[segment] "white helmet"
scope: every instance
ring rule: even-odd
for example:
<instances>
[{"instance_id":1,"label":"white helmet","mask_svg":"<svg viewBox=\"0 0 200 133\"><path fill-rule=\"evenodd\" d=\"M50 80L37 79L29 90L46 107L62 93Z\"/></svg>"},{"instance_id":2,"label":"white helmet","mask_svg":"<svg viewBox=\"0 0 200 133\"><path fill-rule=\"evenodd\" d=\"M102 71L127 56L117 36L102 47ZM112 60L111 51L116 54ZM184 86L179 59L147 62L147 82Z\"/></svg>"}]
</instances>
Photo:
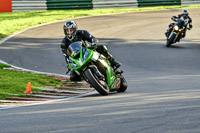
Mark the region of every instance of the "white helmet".
<instances>
[{"instance_id":1,"label":"white helmet","mask_svg":"<svg viewBox=\"0 0 200 133\"><path fill-rule=\"evenodd\" d=\"M64 33L67 37L69 40L73 40L76 34L77 30L77 24L73 21L69 20L71 21L67 21L64 25L63 27Z\"/></svg>"},{"instance_id":2,"label":"white helmet","mask_svg":"<svg viewBox=\"0 0 200 133\"><path fill-rule=\"evenodd\" d=\"M183 16L187 17L189 15L189 11L185 9L182 11Z\"/></svg>"}]
</instances>

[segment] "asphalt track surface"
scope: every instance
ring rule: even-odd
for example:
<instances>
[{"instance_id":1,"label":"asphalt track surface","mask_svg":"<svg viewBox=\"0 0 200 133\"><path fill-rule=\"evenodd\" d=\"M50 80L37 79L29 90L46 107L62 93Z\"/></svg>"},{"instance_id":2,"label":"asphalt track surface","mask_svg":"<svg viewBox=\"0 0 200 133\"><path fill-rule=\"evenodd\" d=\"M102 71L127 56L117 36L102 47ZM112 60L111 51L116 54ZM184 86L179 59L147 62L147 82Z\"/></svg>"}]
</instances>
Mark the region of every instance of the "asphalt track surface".
<instances>
[{"instance_id":1,"label":"asphalt track surface","mask_svg":"<svg viewBox=\"0 0 200 133\"><path fill-rule=\"evenodd\" d=\"M76 19L79 29L86 29L92 34L99 39L101 44L106 44L109 50L114 56L118 60L123 64L124 75L128 82L128 90L124 93L113 93L108 96L101 96L97 94L81 98L66 100L53 103L0 110L0 133L23 133L27 132L32 133L64 133L68 132L73 133L108 133L112 132L121 133L199 133L200 129L200 62L200 22L200 8L189 9L190 15L193 19L193 29L187 32L187 36L179 43L173 44L171 48L165 47L165 38L164 33L172 21L170 20L171 16L179 14L181 10L177 9L157 11L118 14L112 15L98 16ZM12 38L0 45L0 59L16 66L38 71L64 74L66 70L66 66L59 45L63 35L62 26L64 21L60 22L28 30Z\"/></svg>"}]
</instances>

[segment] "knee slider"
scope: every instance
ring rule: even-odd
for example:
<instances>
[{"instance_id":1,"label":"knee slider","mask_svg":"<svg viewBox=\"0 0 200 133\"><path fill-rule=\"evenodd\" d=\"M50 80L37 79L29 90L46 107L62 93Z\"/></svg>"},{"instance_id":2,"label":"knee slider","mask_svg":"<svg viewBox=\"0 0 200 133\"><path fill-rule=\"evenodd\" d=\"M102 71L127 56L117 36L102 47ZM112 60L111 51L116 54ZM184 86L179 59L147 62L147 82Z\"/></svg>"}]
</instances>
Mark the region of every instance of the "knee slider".
<instances>
[{"instance_id":1,"label":"knee slider","mask_svg":"<svg viewBox=\"0 0 200 133\"><path fill-rule=\"evenodd\" d=\"M71 71L70 76L70 80L73 81L81 81L81 77L76 73L77 72Z\"/></svg>"}]
</instances>

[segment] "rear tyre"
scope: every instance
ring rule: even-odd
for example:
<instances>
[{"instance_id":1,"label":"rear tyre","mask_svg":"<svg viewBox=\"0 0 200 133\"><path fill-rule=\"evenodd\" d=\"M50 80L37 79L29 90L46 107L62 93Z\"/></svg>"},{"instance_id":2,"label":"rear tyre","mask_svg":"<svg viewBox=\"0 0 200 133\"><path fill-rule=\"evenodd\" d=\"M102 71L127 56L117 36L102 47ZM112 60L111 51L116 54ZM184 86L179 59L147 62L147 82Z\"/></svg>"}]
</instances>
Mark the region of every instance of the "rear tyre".
<instances>
[{"instance_id":1,"label":"rear tyre","mask_svg":"<svg viewBox=\"0 0 200 133\"><path fill-rule=\"evenodd\" d=\"M110 91L109 90L108 86L106 84L106 86L101 83L97 77L97 76L94 75L90 69L86 69L84 72L85 77L87 78L89 83L102 95L108 95Z\"/></svg>"},{"instance_id":2,"label":"rear tyre","mask_svg":"<svg viewBox=\"0 0 200 133\"><path fill-rule=\"evenodd\" d=\"M123 76L121 74L121 79L120 77L121 83L120 88L116 91L118 92L125 92L127 88L128 84L127 86L127 82Z\"/></svg>"}]
</instances>

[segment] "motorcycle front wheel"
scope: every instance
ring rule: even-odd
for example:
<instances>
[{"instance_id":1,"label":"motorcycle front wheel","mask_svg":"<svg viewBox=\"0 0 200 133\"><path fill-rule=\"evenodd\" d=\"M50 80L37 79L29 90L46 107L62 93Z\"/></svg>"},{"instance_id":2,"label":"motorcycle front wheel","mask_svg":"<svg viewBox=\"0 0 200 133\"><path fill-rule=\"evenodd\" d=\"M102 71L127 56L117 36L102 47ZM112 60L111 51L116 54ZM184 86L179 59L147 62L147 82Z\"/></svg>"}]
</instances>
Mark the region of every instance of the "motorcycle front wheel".
<instances>
[{"instance_id":1,"label":"motorcycle front wheel","mask_svg":"<svg viewBox=\"0 0 200 133\"><path fill-rule=\"evenodd\" d=\"M100 79L96 78L98 77L94 75L96 74L92 72L91 69L86 69L84 72L84 74L90 84L102 95L108 95L110 91L109 90L108 86L104 84L102 84L102 82L98 80Z\"/></svg>"},{"instance_id":2,"label":"motorcycle front wheel","mask_svg":"<svg viewBox=\"0 0 200 133\"><path fill-rule=\"evenodd\" d=\"M167 40L166 46L169 47L170 47L173 42L175 37L176 37L176 34L174 34L168 39Z\"/></svg>"}]
</instances>

